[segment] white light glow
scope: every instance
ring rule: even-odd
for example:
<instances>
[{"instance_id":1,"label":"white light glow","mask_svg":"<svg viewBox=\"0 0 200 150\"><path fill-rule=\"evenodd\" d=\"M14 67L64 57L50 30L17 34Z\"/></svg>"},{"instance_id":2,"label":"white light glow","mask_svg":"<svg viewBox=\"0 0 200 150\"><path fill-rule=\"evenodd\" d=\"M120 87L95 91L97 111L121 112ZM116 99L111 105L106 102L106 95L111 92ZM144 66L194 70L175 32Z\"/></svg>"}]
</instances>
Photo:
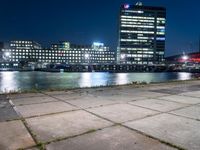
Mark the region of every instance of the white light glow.
<instances>
[{"instance_id":1,"label":"white light glow","mask_svg":"<svg viewBox=\"0 0 200 150\"><path fill-rule=\"evenodd\" d=\"M188 60L189 58L189 57L185 55L185 56L182 57L183 60Z\"/></svg>"},{"instance_id":2,"label":"white light glow","mask_svg":"<svg viewBox=\"0 0 200 150\"><path fill-rule=\"evenodd\" d=\"M101 45L103 48L104 44L105 43L96 42L94 42L93 45L94 46L100 47Z\"/></svg>"},{"instance_id":3,"label":"white light glow","mask_svg":"<svg viewBox=\"0 0 200 150\"><path fill-rule=\"evenodd\" d=\"M90 55L89 54L85 54L85 59L89 59Z\"/></svg>"},{"instance_id":4,"label":"white light glow","mask_svg":"<svg viewBox=\"0 0 200 150\"><path fill-rule=\"evenodd\" d=\"M121 54L121 59L125 59L126 55L125 54Z\"/></svg>"},{"instance_id":5,"label":"white light glow","mask_svg":"<svg viewBox=\"0 0 200 150\"><path fill-rule=\"evenodd\" d=\"M10 55L10 52L5 52L4 56L5 55L7 57L11 56Z\"/></svg>"}]
</instances>

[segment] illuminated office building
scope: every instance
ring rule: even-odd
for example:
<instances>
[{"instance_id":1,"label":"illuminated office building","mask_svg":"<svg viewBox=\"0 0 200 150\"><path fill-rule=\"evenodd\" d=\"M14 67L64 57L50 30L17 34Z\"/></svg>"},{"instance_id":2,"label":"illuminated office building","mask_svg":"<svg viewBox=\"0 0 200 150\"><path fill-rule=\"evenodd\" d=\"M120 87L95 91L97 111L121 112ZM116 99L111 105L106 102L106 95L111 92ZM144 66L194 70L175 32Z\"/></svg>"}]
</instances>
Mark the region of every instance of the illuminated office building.
<instances>
[{"instance_id":1,"label":"illuminated office building","mask_svg":"<svg viewBox=\"0 0 200 150\"><path fill-rule=\"evenodd\" d=\"M117 62L123 64L139 64L143 65L150 64L159 64L164 61L165 43L165 35L166 13L166 9L162 7L158 7L144 6L140 1L135 5L125 4L121 6L120 12L119 33L119 37L117 53Z\"/></svg>"},{"instance_id":2,"label":"illuminated office building","mask_svg":"<svg viewBox=\"0 0 200 150\"><path fill-rule=\"evenodd\" d=\"M20 62L33 63L42 63L49 64L51 63L60 64L62 63L71 65L72 64L109 64L115 63L115 53L111 51L110 51L108 47L105 47L103 43L94 43L91 45L80 45L72 44L68 42L61 42L57 44L52 44L51 48L42 48L41 45L33 41L11 41L9 45L11 46L2 49L2 53L4 62L8 62L12 63L18 66Z\"/></svg>"}]
</instances>

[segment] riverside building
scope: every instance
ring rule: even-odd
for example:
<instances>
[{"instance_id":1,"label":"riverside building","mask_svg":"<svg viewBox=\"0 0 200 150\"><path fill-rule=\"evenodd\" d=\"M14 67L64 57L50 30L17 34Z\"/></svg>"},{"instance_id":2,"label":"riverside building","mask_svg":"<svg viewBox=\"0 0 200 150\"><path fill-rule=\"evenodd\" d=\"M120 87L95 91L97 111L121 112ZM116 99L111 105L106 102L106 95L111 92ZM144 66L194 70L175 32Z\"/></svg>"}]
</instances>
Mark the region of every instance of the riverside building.
<instances>
[{"instance_id":1,"label":"riverside building","mask_svg":"<svg viewBox=\"0 0 200 150\"><path fill-rule=\"evenodd\" d=\"M166 9L163 7L159 7L145 6L139 1L136 5L132 5L126 4L122 5L120 9L119 34L118 48L117 53L117 62L121 64L137 64L141 65L156 64L160 64L164 61L165 43L165 35L166 13Z\"/></svg>"},{"instance_id":2,"label":"riverside building","mask_svg":"<svg viewBox=\"0 0 200 150\"><path fill-rule=\"evenodd\" d=\"M109 47L105 47L103 43L94 43L91 45L80 45L72 44L68 42L61 42L57 44L51 44L53 45L49 48L42 48L41 45L36 42L32 41L11 41L10 43L9 41L9 46L3 48L2 51L2 58L6 64L3 64L3 66L9 66L11 65L7 63L12 63L12 65L17 66L21 63L35 63L52 64L50 63L59 64L67 64L71 65L86 64L110 64L115 63L115 53L109 50Z\"/></svg>"}]
</instances>

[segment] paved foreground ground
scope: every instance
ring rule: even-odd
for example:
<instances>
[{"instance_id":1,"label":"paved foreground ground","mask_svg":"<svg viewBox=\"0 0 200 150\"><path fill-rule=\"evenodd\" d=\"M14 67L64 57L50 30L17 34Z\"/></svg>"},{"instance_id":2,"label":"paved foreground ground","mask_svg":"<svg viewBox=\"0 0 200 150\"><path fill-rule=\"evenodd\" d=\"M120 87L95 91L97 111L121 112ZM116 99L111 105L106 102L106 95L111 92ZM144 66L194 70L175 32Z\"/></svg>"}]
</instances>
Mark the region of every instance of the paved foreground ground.
<instances>
[{"instance_id":1,"label":"paved foreground ground","mask_svg":"<svg viewBox=\"0 0 200 150\"><path fill-rule=\"evenodd\" d=\"M108 88L99 88L49 92L43 92L23 94L5 95L0 95L0 150L12 150L19 149L36 150L40 149L55 150L173 150L177 149L200 150L200 80L195 81L191 81L172 83L166 83L147 85L142 87L128 86L123 86Z\"/></svg>"}]
</instances>

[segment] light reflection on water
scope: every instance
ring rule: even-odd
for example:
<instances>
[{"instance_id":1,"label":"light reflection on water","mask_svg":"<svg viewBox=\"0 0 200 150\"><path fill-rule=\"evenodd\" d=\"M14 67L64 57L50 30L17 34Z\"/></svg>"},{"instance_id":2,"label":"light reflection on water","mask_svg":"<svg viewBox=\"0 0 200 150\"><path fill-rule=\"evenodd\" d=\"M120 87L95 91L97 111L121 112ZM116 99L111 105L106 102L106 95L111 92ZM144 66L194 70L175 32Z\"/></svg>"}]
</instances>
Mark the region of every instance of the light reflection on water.
<instances>
[{"instance_id":1,"label":"light reflection on water","mask_svg":"<svg viewBox=\"0 0 200 150\"><path fill-rule=\"evenodd\" d=\"M178 75L178 79L181 80L188 80L192 78L192 74L186 73L179 73Z\"/></svg>"},{"instance_id":2,"label":"light reflection on water","mask_svg":"<svg viewBox=\"0 0 200 150\"><path fill-rule=\"evenodd\" d=\"M116 75L116 84L118 85L127 84L131 81L128 81L128 74L126 73L119 73L117 74Z\"/></svg>"},{"instance_id":3,"label":"light reflection on water","mask_svg":"<svg viewBox=\"0 0 200 150\"><path fill-rule=\"evenodd\" d=\"M5 92L11 91L28 90L35 88L40 89L50 89L48 88L54 89L65 88L88 87L98 86L113 85L119 85L126 84L134 82L148 82L146 83L153 82L165 82L171 80L187 80L192 78L193 74L189 73L59 73L37 72L0 72L0 93Z\"/></svg>"},{"instance_id":4,"label":"light reflection on water","mask_svg":"<svg viewBox=\"0 0 200 150\"><path fill-rule=\"evenodd\" d=\"M18 85L17 87L18 83L17 85L17 80L15 80L15 77L16 73L10 72L2 72L0 77L1 81L0 85L1 87L1 91L6 91L4 92L10 91L14 89L19 89Z\"/></svg>"}]
</instances>

